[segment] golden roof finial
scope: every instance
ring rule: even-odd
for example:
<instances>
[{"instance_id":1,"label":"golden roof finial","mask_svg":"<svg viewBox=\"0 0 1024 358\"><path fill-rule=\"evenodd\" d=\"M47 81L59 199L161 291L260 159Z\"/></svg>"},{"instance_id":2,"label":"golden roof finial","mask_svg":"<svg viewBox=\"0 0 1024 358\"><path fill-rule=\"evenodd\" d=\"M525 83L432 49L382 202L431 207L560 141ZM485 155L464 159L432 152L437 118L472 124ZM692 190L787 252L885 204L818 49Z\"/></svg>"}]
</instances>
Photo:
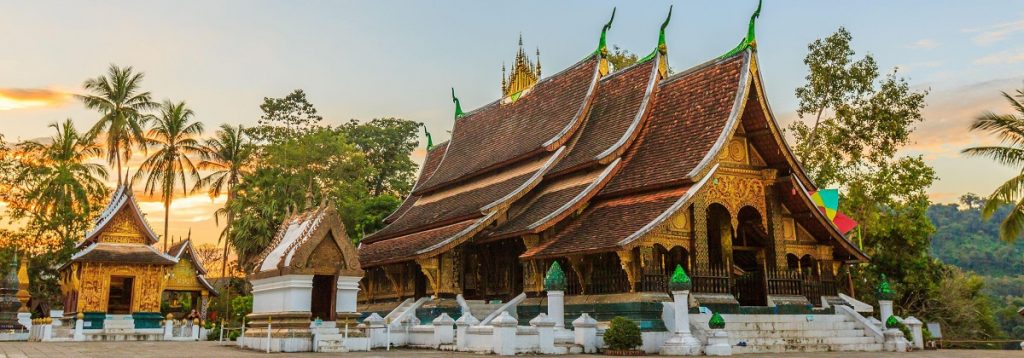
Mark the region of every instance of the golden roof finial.
<instances>
[{"instance_id":1,"label":"golden roof finial","mask_svg":"<svg viewBox=\"0 0 1024 358\"><path fill-rule=\"evenodd\" d=\"M503 63L502 84L503 96L506 97L516 95L516 98L535 84L538 80L540 76L539 47L537 50L537 62L535 65L528 57L525 52L521 33L519 39L519 47L512 68L506 77L504 64Z\"/></svg>"}]
</instances>

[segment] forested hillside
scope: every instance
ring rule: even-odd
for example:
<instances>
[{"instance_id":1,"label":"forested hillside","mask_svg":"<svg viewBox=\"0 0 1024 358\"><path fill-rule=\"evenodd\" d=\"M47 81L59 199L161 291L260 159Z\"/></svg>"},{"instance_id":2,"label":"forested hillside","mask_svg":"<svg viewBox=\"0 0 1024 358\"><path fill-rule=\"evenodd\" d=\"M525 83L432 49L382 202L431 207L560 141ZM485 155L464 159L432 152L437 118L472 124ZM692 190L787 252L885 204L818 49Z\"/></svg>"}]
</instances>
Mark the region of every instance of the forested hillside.
<instances>
[{"instance_id":1,"label":"forested hillside","mask_svg":"<svg viewBox=\"0 0 1024 358\"><path fill-rule=\"evenodd\" d=\"M981 214L985 199L973 194L968 194L963 196L958 204L936 204L929 207L927 214L936 229L931 242L933 256L948 264L954 265L982 276L985 282L984 290L990 297L991 311L995 313L996 320L1004 332L1012 338L1024 338L1024 320L1015 311L1024 305L1024 239L1018 239L1013 244L999 240L999 225L1013 207L1007 206L1001 209L989 220L983 220Z\"/></svg>"}]
</instances>

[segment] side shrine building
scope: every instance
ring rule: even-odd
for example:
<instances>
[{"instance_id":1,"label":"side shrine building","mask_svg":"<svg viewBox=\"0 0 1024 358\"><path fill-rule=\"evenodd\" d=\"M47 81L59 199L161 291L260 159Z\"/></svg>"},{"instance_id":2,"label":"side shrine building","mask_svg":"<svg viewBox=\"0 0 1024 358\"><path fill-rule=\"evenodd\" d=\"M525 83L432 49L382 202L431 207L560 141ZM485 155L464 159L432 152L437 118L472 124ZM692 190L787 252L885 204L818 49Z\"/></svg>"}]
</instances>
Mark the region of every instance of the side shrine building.
<instances>
[{"instance_id":1,"label":"side shrine building","mask_svg":"<svg viewBox=\"0 0 1024 358\"><path fill-rule=\"evenodd\" d=\"M69 261L60 268L60 282L64 300L64 318L82 317L86 330L117 329L120 334L140 329L160 329L162 314L162 299L165 289L195 293L194 305L205 312L207 297L217 293L204 277L205 270L192 251L190 240L173 246L170 253L164 253L152 246L160 240L147 223L129 186L120 186L114 193L111 201L96 220L94 226L76 246L76 251Z\"/></svg>"},{"instance_id":2,"label":"side shrine building","mask_svg":"<svg viewBox=\"0 0 1024 358\"><path fill-rule=\"evenodd\" d=\"M566 316L596 311L599 320L625 314L646 323L660 320L661 302L669 300L667 282L677 264L691 274L695 303L723 312L757 312L757 306L817 307L837 296L847 283L839 278L846 265L869 261L812 202L808 193L817 190L790 150L766 99L751 21L751 31L739 46L722 56L673 74L669 69L663 28L658 47L635 65L611 71L603 31L598 49L560 72L541 79L539 58L531 62L522 48L502 85L503 97L465 114L457 101L451 140L431 147L411 195L385 220L388 226L364 239L358 250L366 278L361 283L361 311L386 312L407 298L436 297L438 303L460 295L466 300L519 300L520 315L542 305L544 273L556 261L567 272Z\"/></svg>"}]
</instances>

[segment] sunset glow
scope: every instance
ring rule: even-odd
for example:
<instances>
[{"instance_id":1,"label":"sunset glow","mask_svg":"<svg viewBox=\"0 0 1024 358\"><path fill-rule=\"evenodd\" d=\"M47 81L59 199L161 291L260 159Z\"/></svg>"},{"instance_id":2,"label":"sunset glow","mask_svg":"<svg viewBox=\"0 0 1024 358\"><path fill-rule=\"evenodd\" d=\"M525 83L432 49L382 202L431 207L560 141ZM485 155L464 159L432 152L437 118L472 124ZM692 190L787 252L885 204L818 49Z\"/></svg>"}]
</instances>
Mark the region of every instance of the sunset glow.
<instances>
[{"instance_id":1,"label":"sunset glow","mask_svg":"<svg viewBox=\"0 0 1024 358\"><path fill-rule=\"evenodd\" d=\"M64 104L70 101L72 94L58 90L44 89L8 88L0 88L0 111L44 107L56 107Z\"/></svg>"}]
</instances>

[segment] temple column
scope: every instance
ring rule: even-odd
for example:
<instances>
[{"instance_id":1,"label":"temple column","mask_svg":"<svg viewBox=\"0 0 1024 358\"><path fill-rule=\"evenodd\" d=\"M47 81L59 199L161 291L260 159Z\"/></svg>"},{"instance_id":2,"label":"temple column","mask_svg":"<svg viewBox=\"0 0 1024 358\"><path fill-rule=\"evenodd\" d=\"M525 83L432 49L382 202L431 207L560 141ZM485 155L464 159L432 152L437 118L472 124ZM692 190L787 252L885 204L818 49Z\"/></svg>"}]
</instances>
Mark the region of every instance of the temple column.
<instances>
[{"instance_id":1,"label":"temple column","mask_svg":"<svg viewBox=\"0 0 1024 358\"><path fill-rule=\"evenodd\" d=\"M693 212L694 222L693 226L694 234L694 251L693 255L695 261L693 266L705 271L709 268L708 226L707 210L708 206L705 198L699 198L693 206Z\"/></svg>"},{"instance_id":2,"label":"temple column","mask_svg":"<svg viewBox=\"0 0 1024 358\"><path fill-rule=\"evenodd\" d=\"M774 185L766 185L766 194L768 223L769 227L767 228L772 236L771 241L772 260L774 261L775 268L780 269L785 268L787 265L785 254L786 254L785 230L782 221L782 205L775 193Z\"/></svg>"},{"instance_id":3,"label":"temple column","mask_svg":"<svg viewBox=\"0 0 1024 358\"><path fill-rule=\"evenodd\" d=\"M636 291L639 275L636 268L637 264L634 255L633 250L620 250L616 252L619 258L621 267L626 274L630 286L629 291L632 293Z\"/></svg>"}]
</instances>

